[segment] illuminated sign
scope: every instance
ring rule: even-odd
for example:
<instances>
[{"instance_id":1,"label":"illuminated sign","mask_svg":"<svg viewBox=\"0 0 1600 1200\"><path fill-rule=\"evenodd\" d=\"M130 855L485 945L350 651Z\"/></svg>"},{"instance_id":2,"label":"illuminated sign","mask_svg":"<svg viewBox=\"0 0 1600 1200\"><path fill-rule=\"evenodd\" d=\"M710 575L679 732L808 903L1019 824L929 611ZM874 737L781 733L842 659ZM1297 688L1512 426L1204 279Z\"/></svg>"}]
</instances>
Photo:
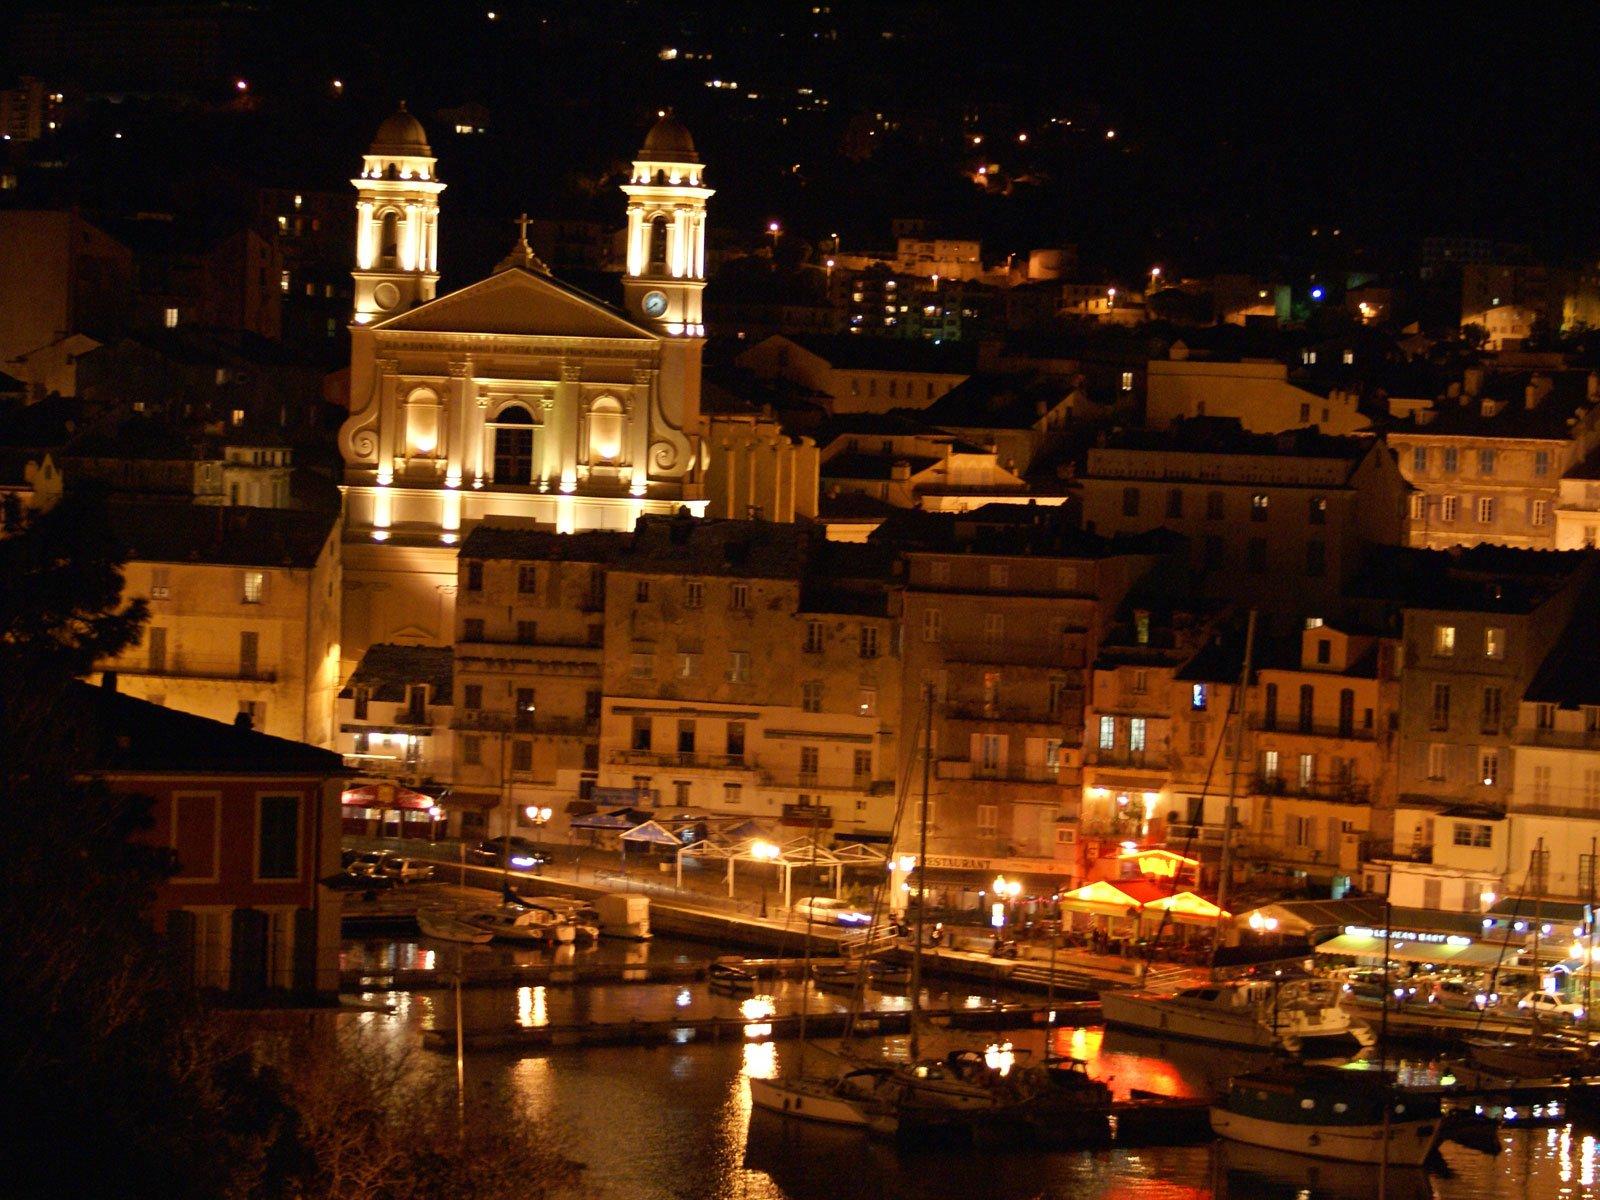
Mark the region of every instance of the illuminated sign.
<instances>
[{"instance_id":1,"label":"illuminated sign","mask_svg":"<svg viewBox=\"0 0 1600 1200\"><path fill-rule=\"evenodd\" d=\"M1461 935L1447 935L1438 933L1408 930L1386 930L1382 928L1348 925L1342 928L1345 935L1386 939L1393 943L1409 941L1452 946L1466 946L1472 944L1472 939Z\"/></svg>"}]
</instances>

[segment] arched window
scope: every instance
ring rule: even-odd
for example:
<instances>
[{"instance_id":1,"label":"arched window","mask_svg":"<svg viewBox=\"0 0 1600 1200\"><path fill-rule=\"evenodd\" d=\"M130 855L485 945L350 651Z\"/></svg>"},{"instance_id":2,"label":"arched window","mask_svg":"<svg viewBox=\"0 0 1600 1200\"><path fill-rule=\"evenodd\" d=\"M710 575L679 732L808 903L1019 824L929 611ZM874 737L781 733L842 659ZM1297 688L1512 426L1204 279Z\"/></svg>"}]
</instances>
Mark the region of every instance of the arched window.
<instances>
[{"instance_id":1,"label":"arched window","mask_svg":"<svg viewBox=\"0 0 1600 1200\"><path fill-rule=\"evenodd\" d=\"M383 267L394 267L398 258L398 215L393 209L383 214L381 221L379 262Z\"/></svg>"},{"instance_id":2,"label":"arched window","mask_svg":"<svg viewBox=\"0 0 1600 1200\"><path fill-rule=\"evenodd\" d=\"M590 409L589 424L589 455L591 463L615 463L621 458L623 443L623 415L620 403L614 398L608 396L596 400Z\"/></svg>"},{"instance_id":3,"label":"arched window","mask_svg":"<svg viewBox=\"0 0 1600 1200\"><path fill-rule=\"evenodd\" d=\"M668 220L663 214L652 218L650 229L650 241L649 262L650 266L665 269L668 256Z\"/></svg>"},{"instance_id":4,"label":"arched window","mask_svg":"<svg viewBox=\"0 0 1600 1200\"><path fill-rule=\"evenodd\" d=\"M499 484L528 484L532 481L535 421L529 410L521 405L513 404L502 410L493 420L493 482Z\"/></svg>"}]
</instances>

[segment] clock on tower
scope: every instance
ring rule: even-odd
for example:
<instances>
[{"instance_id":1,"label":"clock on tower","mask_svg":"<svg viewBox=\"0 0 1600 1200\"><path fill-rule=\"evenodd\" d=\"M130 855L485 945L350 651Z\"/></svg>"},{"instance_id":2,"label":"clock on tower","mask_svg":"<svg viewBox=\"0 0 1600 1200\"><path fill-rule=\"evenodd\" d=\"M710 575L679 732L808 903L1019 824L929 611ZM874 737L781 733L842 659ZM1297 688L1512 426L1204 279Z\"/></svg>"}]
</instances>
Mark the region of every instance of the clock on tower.
<instances>
[{"instance_id":1,"label":"clock on tower","mask_svg":"<svg viewBox=\"0 0 1600 1200\"><path fill-rule=\"evenodd\" d=\"M628 196L627 261L624 288L628 311L667 336L703 338L702 295L705 282L706 202L715 192L703 185L703 168L688 130L669 112L664 112L647 135L623 191Z\"/></svg>"}]
</instances>

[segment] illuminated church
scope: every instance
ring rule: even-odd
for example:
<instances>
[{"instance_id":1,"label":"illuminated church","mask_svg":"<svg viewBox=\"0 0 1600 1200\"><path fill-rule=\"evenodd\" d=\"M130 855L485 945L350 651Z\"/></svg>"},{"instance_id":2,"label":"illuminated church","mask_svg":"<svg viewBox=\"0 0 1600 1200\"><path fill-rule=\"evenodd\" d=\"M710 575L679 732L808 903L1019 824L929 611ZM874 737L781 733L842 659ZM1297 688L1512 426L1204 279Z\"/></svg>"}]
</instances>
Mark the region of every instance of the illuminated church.
<instances>
[{"instance_id":1,"label":"illuminated church","mask_svg":"<svg viewBox=\"0 0 1600 1200\"><path fill-rule=\"evenodd\" d=\"M558 530L631 529L640 514L705 511L700 403L707 202L711 195L691 136L672 115L664 115L650 131L622 189L628 198L624 312L555 280L523 236L486 279L436 297L441 182L423 125L403 107L382 124L355 181L358 215L350 380L352 413L339 434L345 465L345 657L379 640L447 644L452 640L457 543L477 521L535 525Z\"/></svg>"}]
</instances>

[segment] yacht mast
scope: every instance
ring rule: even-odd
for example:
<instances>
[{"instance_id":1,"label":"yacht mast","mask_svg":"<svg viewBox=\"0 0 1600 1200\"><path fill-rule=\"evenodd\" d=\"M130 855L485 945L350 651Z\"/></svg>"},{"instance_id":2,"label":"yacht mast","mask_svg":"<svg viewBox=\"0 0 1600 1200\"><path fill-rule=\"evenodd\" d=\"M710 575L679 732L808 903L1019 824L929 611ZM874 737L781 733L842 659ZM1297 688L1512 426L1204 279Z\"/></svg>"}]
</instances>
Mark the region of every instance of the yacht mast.
<instances>
[{"instance_id":1,"label":"yacht mast","mask_svg":"<svg viewBox=\"0 0 1600 1200\"><path fill-rule=\"evenodd\" d=\"M1592 1033L1592 991L1595 948L1595 885L1596 853L1600 846L1600 840L1592 836L1587 893L1586 929L1588 936L1588 943L1585 967L1584 1000L1585 1040L1589 1040Z\"/></svg>"},{"instance_id":2,"label":"yacht mast","mask_svg":"<svg viewBox=\"0 0 1600 1200\"><path fill-rule=\"evenodd\" d=\"M919 838L916 862L916 915L910 993L909 1047L912 1063L920 1058L918 1024L922 972L921 970L927 901L926 868L928 809L932 753L931 737L934 693L932 683L925 683L925 708L921 810L919 814Z\"/></svg>"},{"instance_id":3,"label":"yacht mast","mask_svg":"<svg viewBox=\"0 0 1600 1200\"><path fill-rule=\"evenodd\" d=\"M1217 893L1217 906L1219 910L1213 945L1213 957L1221 940L1224 917L1220 914L1226 911L1233 855L1233 837L1237 817L1236 806L1239 777L1244 747L1244 733L1248 718L1247 707L1248 690L1251 672L1257 615L1256 610L1250 609L1248 616L1243 664L1237 692L1237 723L1234 730L1233 762L1229 780L1229 789L1225 817Z\"/></svg>"}]
</instances>

